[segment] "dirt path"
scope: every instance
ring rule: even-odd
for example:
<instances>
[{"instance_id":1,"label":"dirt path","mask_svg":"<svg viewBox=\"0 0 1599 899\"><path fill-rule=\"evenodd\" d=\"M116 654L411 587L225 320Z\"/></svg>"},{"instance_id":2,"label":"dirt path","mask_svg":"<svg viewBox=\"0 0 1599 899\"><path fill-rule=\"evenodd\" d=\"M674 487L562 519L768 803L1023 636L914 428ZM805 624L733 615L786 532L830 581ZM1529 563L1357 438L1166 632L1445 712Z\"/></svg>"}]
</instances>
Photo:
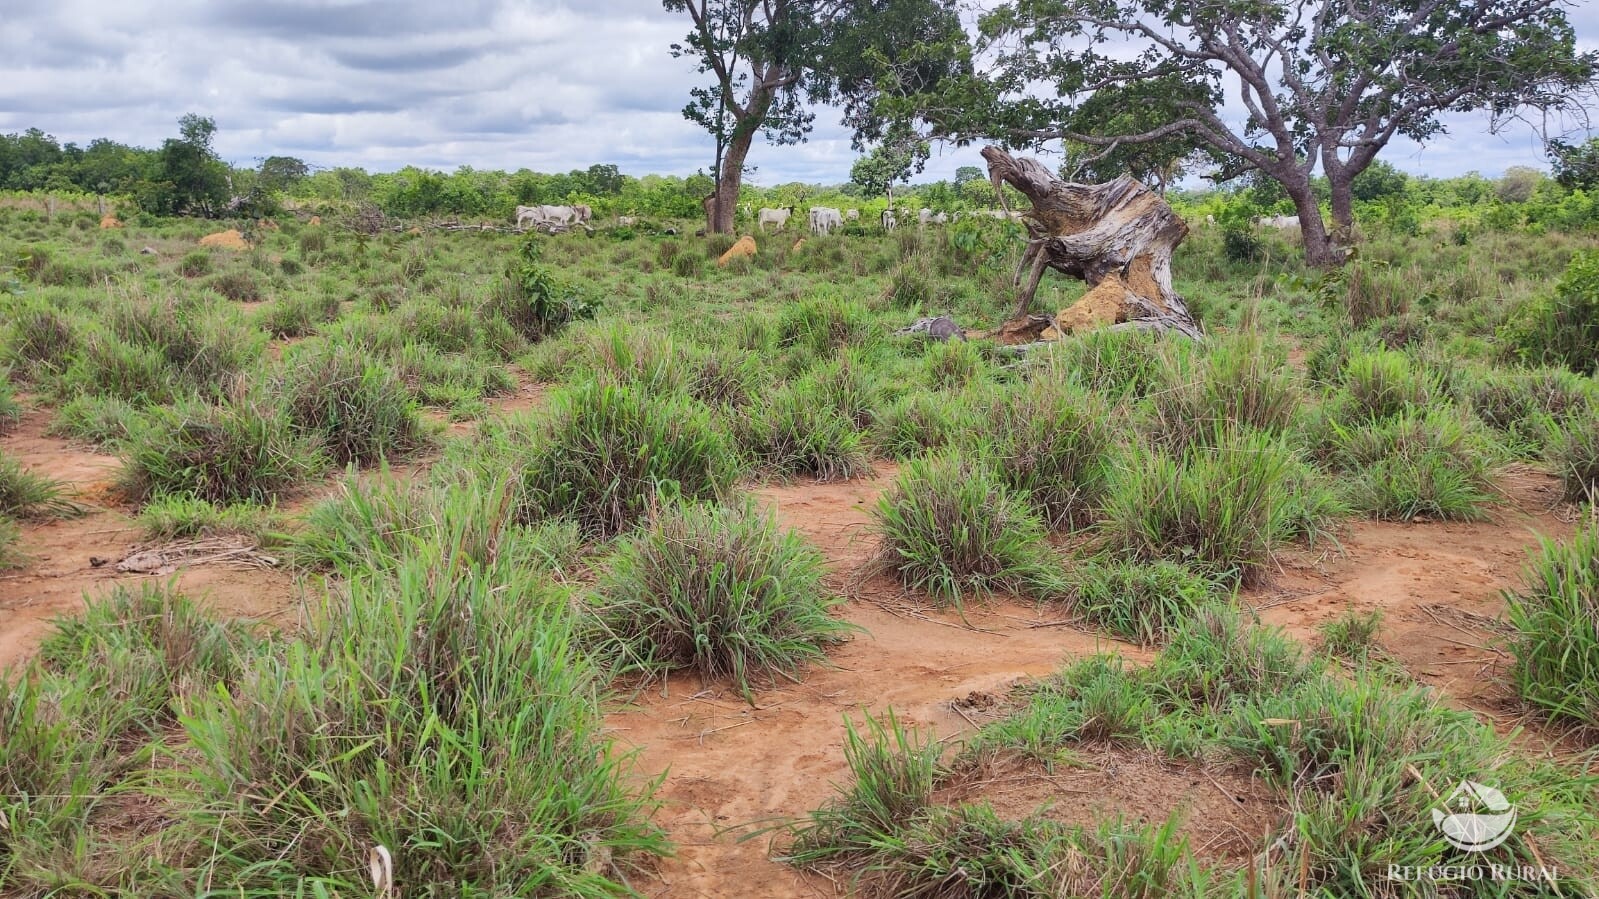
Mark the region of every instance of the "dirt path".
<instances>
[{"instance_id":1,"label":"dirt path","mask_svg":"<svg viewBox=\"0 0 1599 899\"><path fill-rule=\"evenodd\" d=\"M1320 639L1316 628L1350 610L1383 612L1380 643L1386 652L1420 682L1443 692L1450 700L1503 726L1522 717L1502 678L1510 657L1497 646L1502 636L1503 590L1518 588L1528 552L1536 547L1540 536L1564 539L1573 533L1574 525L1555 514L1560 492L1557 479L1534 469L1514 468L1502 474L1498 483L1507 496L1490 521L1471 523L1404 523L1355 520L1341 538L1344 553L1315 558L1300 553L1287 560L1284 572L1266 589L1244 598L1261 610L1261 619L1310 644Z\"/></svg>"},{"instance_id":2,"label":"dirt path","mask_svg":"<svg viewBox=\"0 0 1599 899\"><path fill-rule=\"evenodd\" d=\"M893 709L905 723L932 728L944 740L971 730L971 714L951 707L957 701L1001 695L1015 680L1053 672L1067 657L1114 649L1137 657L1133 648L1059 626L1033 627L1060 619L1059 611L1006 600L970 610L964 624L957 615L915 609L888 578L874 578L848 586L852 595L845 617L867 631L831 654L832 666L808 669L802 683L758 694L754 709L726 687L703 688L694 676L678 677L640 697L635 707L609 718L623 744L638 748L641 770L648 775L668 774L659 794L665 804L658 818L680 848L678 856L661 863L658 882L641 886L648 895L666 897L799 897L835 895L834 884L770 860L764 838L738 842L739 832L718 833L722 828L756 826L802 815L825 802L833 793L832 784L848 779L843 757L844 718ZM869 503L890 477L882 472L874 479L820 485L807 483L756 491L760 501L818 545L838 574L845 577L872 554L875 541L866 533Z\"/></svg>"},{"instance_id":3,"label":"dirt path","mask_svg":"<svg viewBox=\"0 0 1599 899\"><path fill-rule=\"evenodd\" d=\"M0 670L22 663L49 631L51 619L81 611L85 596L97 596L119 584L134 586L152 580L150 575L117 573L114 563L128 555L139 542L139 533L125 510L117 504L112 487L119 465L118 459L45 435L51 413L38 411L30 412L10 435L0 439L0 446L27 469L66 483L71 498L87 507L87 515L67 520L22 523L20 544L29 561L22 569L0 572ZM202 599L225 615L290 624L299 604L294 580L286 571L273 569L241 571L218 567L183 568L171 576L183 591ZM91 559L105 560L97 567Z\"/></svg>"}]
</instances>

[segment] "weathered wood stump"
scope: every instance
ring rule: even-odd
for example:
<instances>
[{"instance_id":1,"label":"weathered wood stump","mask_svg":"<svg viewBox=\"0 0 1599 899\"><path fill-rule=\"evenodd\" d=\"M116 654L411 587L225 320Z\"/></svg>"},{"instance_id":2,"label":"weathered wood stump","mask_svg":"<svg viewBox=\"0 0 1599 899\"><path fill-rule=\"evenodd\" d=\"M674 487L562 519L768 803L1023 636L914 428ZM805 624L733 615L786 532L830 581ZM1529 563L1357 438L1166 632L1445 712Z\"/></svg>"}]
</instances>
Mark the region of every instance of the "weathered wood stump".
<instances>
[{"instance_id":1,"label":"weathered wood stump","mask_svg":"<svg viewBox=\"0 0 1599 899\"><path fill-rule=\"evenodd\" d=\"M1173 330L1197 339L1202 331L1171 283L1171 254L1190 229L1162 198L1128 175L1099 185L1063 182L1036 160L1016 157L992 145L980 151L988 164L990 178L1003 203L1002 183L1009 183L1033 202L1033 209L1022 217L1031 237L1015 280L1019 288L1016 314L1001 330L1023 331L1023 323L1038 324L1027 313L1046 267L1085 281L1090 289L1081 299L1058 313L1040 335L1045 339L1107 326ZM1021 274L1031 266L1026 286L1021 288Z\"/></svg>"}]
</instances>

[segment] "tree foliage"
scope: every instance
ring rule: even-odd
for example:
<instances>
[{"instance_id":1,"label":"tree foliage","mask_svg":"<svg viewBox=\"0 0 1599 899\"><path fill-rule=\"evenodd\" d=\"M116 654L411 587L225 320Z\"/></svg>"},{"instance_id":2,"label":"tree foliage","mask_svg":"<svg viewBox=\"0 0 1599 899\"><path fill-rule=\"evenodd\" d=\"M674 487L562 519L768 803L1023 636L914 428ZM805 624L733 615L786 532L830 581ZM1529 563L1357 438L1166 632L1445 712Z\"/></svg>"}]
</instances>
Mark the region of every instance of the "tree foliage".
<instances>
[{"instance_id":1,"label":"tree foliage","mask_svg":"<svg viewBox=\"0 0 1599 899\"><path fill-rule=\"evenodd\" d=\"M1134 145L1165 146L1157 158L1183 158L1184 145L1206 148L1235 174L1257 170L1284 186L1300 217L1308 261L1322 265L1339 259L1335 244L1352 226L1352 183L1396 136L1423 142L1444 132L1446 113L1485 111L1495 123L1527 110L1558 112L1572 107L1593 84L1599 55L1578 49L1571 24L1556 0L1482 0L1465 4L1440 0L1226 0L1198 5L1176 0L1009 0L982 16L982 48L993 62L979 77L948 79L895 112L924 122L933 134L963 140L989 137L1017 145L1039 145L1058 140L1096 148L1106 160ZM1335 228L1330 238L1310 182L1318 167L1327 180Z\"/></svg>"}]
</instances>

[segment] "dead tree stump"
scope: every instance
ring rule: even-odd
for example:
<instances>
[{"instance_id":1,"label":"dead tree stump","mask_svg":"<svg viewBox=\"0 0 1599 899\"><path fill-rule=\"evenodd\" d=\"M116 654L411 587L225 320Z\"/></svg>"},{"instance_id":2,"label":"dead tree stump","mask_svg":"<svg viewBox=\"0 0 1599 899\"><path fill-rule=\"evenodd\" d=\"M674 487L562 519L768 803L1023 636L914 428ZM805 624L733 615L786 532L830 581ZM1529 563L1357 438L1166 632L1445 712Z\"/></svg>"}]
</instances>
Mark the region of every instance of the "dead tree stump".
<instances>
[{"instance_id":1,"label":"dead tree stump","mask_svg":"<svg viewBox=\"0 0 1599 899\"><path fill-rule=\"evenodd\" d=\"M1019 288L1017 309L1009 325L1029 321L1027 313L1046 267L1083 280L1091 288L1080 300L1053 316L1053 334L1043 333L1045 339L1105 326L1172 330L1194 338L1201 337L1200 328L1171 283L1171 254L1188 233L1187 225L1160 196L1126 174L1105 185L1064 183L1035 159L1015 157L992 145L980 151L988 164L990 179L1003 200L1002 183L1009 183L1033 202L1033 209L1022 217L1031 237L1015 280ZM1021 287L1021 274L1031 266L1026 287Z\"/></svg>"}]
</instances>

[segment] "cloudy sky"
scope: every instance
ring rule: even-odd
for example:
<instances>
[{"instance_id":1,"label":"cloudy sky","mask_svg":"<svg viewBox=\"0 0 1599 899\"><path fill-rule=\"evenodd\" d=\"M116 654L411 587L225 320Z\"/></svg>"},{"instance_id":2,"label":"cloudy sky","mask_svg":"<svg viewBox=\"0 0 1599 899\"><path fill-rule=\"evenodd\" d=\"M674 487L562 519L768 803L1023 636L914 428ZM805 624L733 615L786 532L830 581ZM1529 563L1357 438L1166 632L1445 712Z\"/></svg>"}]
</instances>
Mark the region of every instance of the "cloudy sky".
<instances>
[{"instance_id":1,"label":"cloudy sky","mask_svg":"<svg viewBox=\"0 0 1599 899\"><path fill-rule=\"evenodd\" d=\"M686 32L686 21L664 12L656 0L0 0L0 133L35 127L80 144L102 136L149 147L176 133L176 118L191 110L216 118L219 152L242 165L272 154L294 155L318 165L358 165L377 172L412 164L450 170L460 166L561 171L612 162L629 174L689 174L710 164L711 146L705 134L682 119L680 111L698 77L689 61L672 59L667 47ZM1405 170L1446 177L1473 169L1493 176L1511 165L1544 165L1537 139L1527 127L1489 136L1482 117L1451 119L1451 134L1423 148L1395 143L1384 157ZM751 155L756 183L846 181L853 154L844 131L823 114L809 144L758 148ZM945 148L923 177L946 177L959 165L981 163L974 149ZM1599 3L1580 2L1570 12L1586 45L1599 40Z\"/></svg>"}]
</instances>

